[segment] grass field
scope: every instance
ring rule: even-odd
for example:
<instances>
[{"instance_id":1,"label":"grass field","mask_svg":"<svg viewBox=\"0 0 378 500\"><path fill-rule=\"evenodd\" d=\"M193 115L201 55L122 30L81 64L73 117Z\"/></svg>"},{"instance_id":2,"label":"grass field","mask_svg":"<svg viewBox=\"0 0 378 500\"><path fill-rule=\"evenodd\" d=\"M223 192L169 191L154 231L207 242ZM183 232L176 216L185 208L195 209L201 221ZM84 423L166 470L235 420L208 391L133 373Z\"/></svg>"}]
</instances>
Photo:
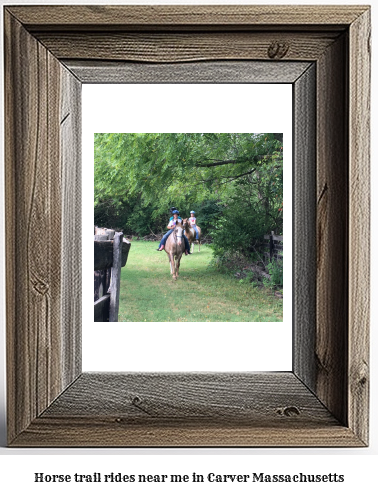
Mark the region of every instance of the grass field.
<instances>
[{"instance_id":1,"label":"grass field","mask_svg":"<svg viewBox=\"0 0 378 500\"><path fill-rule=\"evenodd\" d=\"M212 256L211 247L202 245L200 254L196 245L192 255L182 257L179 277L176 282L171 279L168 257L165 251L159 252L155 251L158 244L153 242L132 241L127 264L122 270L119 312L119 321L140 322L271 322L282 321L282 299L277 298L268 289L254 288L250 283L240 282L234 278L220 273L208 266Z\"/></svg>"}]
</instances>

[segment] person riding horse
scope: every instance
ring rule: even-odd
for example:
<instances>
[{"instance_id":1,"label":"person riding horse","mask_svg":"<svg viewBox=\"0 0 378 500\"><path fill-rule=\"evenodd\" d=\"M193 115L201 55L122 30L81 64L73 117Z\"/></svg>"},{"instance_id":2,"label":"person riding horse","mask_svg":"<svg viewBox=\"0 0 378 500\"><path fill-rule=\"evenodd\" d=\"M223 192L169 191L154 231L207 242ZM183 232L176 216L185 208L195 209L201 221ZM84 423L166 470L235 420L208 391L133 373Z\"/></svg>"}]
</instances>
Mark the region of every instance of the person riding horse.
<instances>
[{"instance_id":1,"label":"person riding horse","mask_svg":"<svg viewBox=\"0 0 378 500\"><path fill-rule=\"evenodd\" d=\"M194 211L190 211L190 217L188 220L191 227L192 228L195 230L196 236L196 240L200 239L199 238L199 233L197 228L196 221L195 213Z\"/></svg>"},{"instance_id":2,"label":"person riding horse","mask_svg":"<svg viewBox=\"0 0 378 500\"><path fill-rule=\"evenodd\" d=\"M181 225L182 224L182 220L179 216L179 211L177 210L173 210L172 212L172 216L169 221L167 228L169 231L165 234L160 242L159 247L156 251L160 251L164 250L165 242L166 244L167 239L172 232L176 224L176 221L180 221ZM185 248L185 255L187 255L191 254L190 249L189 241L185 235L182 236L184 236Z\"/></svg>"}]
</instances>

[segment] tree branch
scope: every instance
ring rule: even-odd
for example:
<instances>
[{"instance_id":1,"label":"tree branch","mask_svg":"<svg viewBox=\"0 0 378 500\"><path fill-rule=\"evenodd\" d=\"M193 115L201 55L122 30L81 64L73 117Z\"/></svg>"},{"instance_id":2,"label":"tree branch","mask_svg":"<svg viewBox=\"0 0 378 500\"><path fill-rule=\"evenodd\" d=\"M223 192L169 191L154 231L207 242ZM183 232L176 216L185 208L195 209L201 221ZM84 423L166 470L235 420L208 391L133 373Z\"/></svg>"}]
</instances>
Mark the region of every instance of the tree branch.
<instances>
[{"instance_id":1,"label":"tree branch","mask_svg":"<svg viewBox=\"0 0 378 500\"><path fill-rule=\"evenodd\" d=\"M195 164L194 167L199 168L211 168L211 167L224 165L231 164L235 164L244 162L247 160L225 160L221 161L217 161L212 163L202 164Z\"/></svg>"},{"instance_id":2,"label":"tree branch","mask_svg":"<svg viewBox=\"0 0 378 500\"><path fill-rule=\"evenodd\" d=\"M221 183L222 184L235 180L242 177L250 174L256 171L256 168L253 169L247 172L240 174L236 176L222 176L222 178L224 178L228 179L228 180Z\"/></svg>"},{"instance_id":3,"label":"tree branch","mask_svg":"<svg viewBox=\"0 0 378 500\"><path fill-rule=\"evenodd\" d=\"M244 176L248 175L252 173L257 169L255 168L247 172L240 174L236 176L222 176L221 178L227 179L226 181L222 182L219 183L219 185L225 184L225 183L233 181ZM214 182L214 181L218 179L206 179L199 181L202 183ZM200 183L196 184L197 185Z\"/></svg>"},{"instance_id":4,"label":"tree branch","mask_svg":"<svg viewBox=\"0 0 378 500\"><path fill-rule=\"evenodd\" d=\"M204 164L199 163L192 165L196 168L211 168L216 166L220 166L230 164L236 164L249 162L253 162L257 161L261 159L267 159L273 157L273 154L269 154L265 155L257 155L253 157L249 158L241 158L233 160L229 159L228 160L224 160L214 161L210 163L202 163Z\"/></svg>"}]
</instances>

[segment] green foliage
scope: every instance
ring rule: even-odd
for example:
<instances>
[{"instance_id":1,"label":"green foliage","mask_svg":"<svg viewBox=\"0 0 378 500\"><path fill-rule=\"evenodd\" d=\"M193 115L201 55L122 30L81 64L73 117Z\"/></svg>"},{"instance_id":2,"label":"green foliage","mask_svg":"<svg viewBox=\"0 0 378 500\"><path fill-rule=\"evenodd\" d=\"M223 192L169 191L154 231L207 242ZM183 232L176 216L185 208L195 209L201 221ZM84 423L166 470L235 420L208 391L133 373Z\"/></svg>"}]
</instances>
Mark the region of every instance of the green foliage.
<instances>
[{"instance_id":1,"label":"green foliage","mask_svg":"<svg viewBox=\"0 0 378 500\"><path fill-rule=\"evenodd\" d=\"M271 278L270 280L264 280L264 285L273 288L283 287L283 260L276 260L274 259L265 266Z\"/></svg>"},{"instance_id":2,"label":"green foliage","mask_svg":"<svg viewBox=\"0 0 378 500\"><path fill-rule=\"evenodd\" d=\"M210 269L215 269L222 274L226 274L233 277L246 269L249 263L250 259L248 258L240 252L228 250L218 255L213 251L213 257L209 264ZM246 277L249 272L247 270L247 273L243 272L243 276ZM214 245L209 245L212 247Z\"/></svg>"},{"instance_id":3,"label":"green foliage","mask_svg":"<svg viewBox=\"0 0 378 500\"><path fill-rule=\"evenodd\" d=\"M192 256L182 257L178 281L171 280L168 260L165 252L155 252L156 243L132 240L128 262L121 272L119 315L119 322L273 322L282 321L282 302L264 289L254 289L250 286L241 285L235 280L207 267L213 253L207 244L203 246L200 253L195 252Z\"/></svg>"},{"instance_id":4,"label":"green foliage","mask_svg":"<svg viewBox=\"0 0 378 500\"><path fill-rule=\"evenodd\" d=\"M215 253L219 254L224 251L250 252L255 240L273 229L279 235L282 230L282 212L283 152L279 134L260 133L240 134L236 133L218 134L214 133L130 134L95 134L94 148L95 170L94 202L95 206L95 224L121 228L128 234L141 235L164 232L168 222L170 206L176 206L183 217L188 217L190 210L196 211L197 221L204 234L211 234Z\"/></svg>"},{"instance_id":5,"label":"green foliage","mask_svg":"<svg viewBox=\"0 0 378 500\"><path fill-rule=\"evenodd\" d=\"M252 245L264 235L264 226L263 222L256 212L252 211L243 213L236 204L232 204L224 213L211 233L215 255L220 255L226 251L239 251L247 256L252 250Z\"/></svg>"},{"instance_id":6,"label":"green foliage","mask_svg":"<svg viewBox=\"0 0 378 500\"><path fill-rule=\"evenodd\" d=\"M194 203L191 205L189 210L184 211L184 213L189 213L190 209L196 211L197 223L201 228L203 234L208 234L211 230L216 224L219 219L222 215L224 209L223 205L214 200L209 199L201 203Z\"/></svg>"}]
</instances>

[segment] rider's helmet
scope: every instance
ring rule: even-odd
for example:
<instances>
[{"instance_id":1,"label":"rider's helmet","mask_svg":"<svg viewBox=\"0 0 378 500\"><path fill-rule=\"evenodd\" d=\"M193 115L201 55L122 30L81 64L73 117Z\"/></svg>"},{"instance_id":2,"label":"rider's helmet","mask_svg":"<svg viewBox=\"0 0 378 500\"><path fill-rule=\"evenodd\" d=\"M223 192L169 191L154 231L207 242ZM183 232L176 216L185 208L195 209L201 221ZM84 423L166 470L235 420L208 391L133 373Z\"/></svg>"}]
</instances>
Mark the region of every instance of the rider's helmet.
<instances>
[{"instance_id":1,"label":"rider's helmet","mask_svg":"<svg viewBox=\"0 0 378 500\"><path fill-rule=\"evenodd\" d=\"M194 211L190 211L191 214L195 214L195 212Z\"/></svg>"},{"instance_id":2,"label":"rider's helmet","mask_svg":"<svg viewBox=\"0 0 378 500\"><path fill-rule=\"evenodd\" d=\"M177 214L178 216L179 212L178 210L174 210L173 209L172 214Z\"/></svg>"}]
</instances>

